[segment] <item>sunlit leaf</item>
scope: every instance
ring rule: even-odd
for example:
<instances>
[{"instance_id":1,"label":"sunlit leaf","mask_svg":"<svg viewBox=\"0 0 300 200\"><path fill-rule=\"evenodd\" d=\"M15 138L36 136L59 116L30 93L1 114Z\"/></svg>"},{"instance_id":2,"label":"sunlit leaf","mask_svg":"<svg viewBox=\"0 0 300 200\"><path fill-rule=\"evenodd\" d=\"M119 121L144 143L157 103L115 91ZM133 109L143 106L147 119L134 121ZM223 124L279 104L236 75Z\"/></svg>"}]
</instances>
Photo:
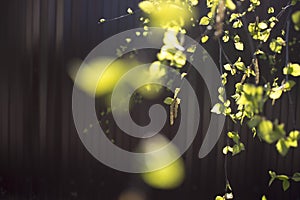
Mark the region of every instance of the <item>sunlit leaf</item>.
<instances>
[{"instance_id":1,"label":"sunlit leaf","mask_svg":"<svg viewBox=\"0 0 300 200\"><path fill-rule=\"evenodd\" d=\"M232 27L235 28L241 28L243 25L242 21L238 19L238 20L234 22Z\"/></svg>"},{"instance_id":2,"label":"sunlit leaf","mask_svg":"<svg viewBox=\"0 0 300 200\"><path fill-rule=\"evenodd\" d=\"M198 4L198 0L189 0L190 4L193 6L199 5Z\"/></svg>"},{"instance_id":3,"label":"sunlit leaf","mask_svg":"<svg viewBox=\"0 0 300 200\"><path fill-rule=\"evenodd\" d=\"M287 75L288 74L289 74L293 76L300 76L300 65L296 63L292 64L294 63L289 63L288 66L284 67L283 72L283 74Z\"/></svg>"},{"instance_id":4,"label":"sunlit leaf","mask_svg":"<svg viewBox=\"0 0 300 200\"><path fill-rule=\"evenodd\" d=\"M235 10L236 8L236 6L232 0L227 0L225 1L225 5L228 9L232 10Z\"/></svg>"},{"instance_id":5,"label":"sunlit leaf","mask_svg":"<svg viewBox=\"0 0 300 200\"><path fill-rule=\"evenodd\" d=\"M225 70L230 71L231 71L232 67L231 64L225 64L224 67Z\"/></svg>"},{"instance_id":6,"label":"sunlit leaf","mask_svg":"<svg viewBox=\"0 0 300 200\"><path fill-rule=\"evenodd\" d=\"M274 13L275 11L274 7L269 7L268 10L268 14Z\"/></svg>"},{"instance_id":7,"label":"sunlit leaf","mask_svg":"<svg viewBox=\"0 0 300 200\"><path fill-rule=\"evenodd\" d=\"M285 46L285 41L280 37L275 38L277 39L272 39L272 40L269 45L269 46L271 50L272 51L276 53L281 53L282 47L283 46Z\"/></svg>"},{"instance_id":8,"label":"sunlit leaf","mask_svg":"<svg viewBox=\"0 0 300 200\"><path fill-rule=\"evenodd\" d=\"M210 19L206 16L203 16L200 20L199 24L202 25L208 25L210 23Z\"/></svg>"},{"instance_id":9,"label":"sunlit leaf","mask_svg":"<svg viewBox=\"0 0 300 200\"><path fill-rule=\"evenodd\" d=\"M259 22L261 23L258 23L258 27L261 29L265 29L269 27L268 26L267 23L263 22Z\"/></svg>"},{"instance_id":10,"label":"sunlit leaf","mask_svg":"<svg viewBox=\"0 0 300 200\"><path fill-rule=\"evenodd\" d=\"M201 41L202 43L206 43L208 41L209 37L206 35L205 35L201 37Z\"/></svg>"},{"instance_id":11,"label":"sunlit leaf","mask_svg":"<svg viewBox=\"0 0 300 200\"><path fill-rule=\"evenodd\" d=\"M101 23L103 23L107 20L106 19L102 18L98 21Z\"/></svg>"},{"instance_id":12,"label":"sunlit leaf","mask_svg":"<svg viewBox=\"0 0 300 200\"><path fill-rule=\"evenodd\" d=\"M281 90L283 89L277 88L273 89L272 89L269 95L270 98L275 100L280 98L282 94L283 91Z\"/></svg>"},{"instance_id":13,"label":"sunlit leaf","mask_svg":"<svg viewBox=\"0 0 300 200\"><path fill-rule=\"evenodd\" d=\"M127 11L128 14L134 14L133 10L130 8L128 8Z\"/></svg>"},{"instance_id":14,"label":"sunlit leaf","mask_svg":"<svg viewBox=\"0 0 300 200\"><path fill-rule=\"evenodd\" d=\"M222 38L223 42L225 42L225 43L229 41L229 36L228 35L224 35Z\"/></svg>"},{"instance_id":15,"label":"sunlit leaf","mask_svg":"<svg viewBox=\"0 0 300 200\"><path fill-rule=\"evenodd\" d=\"M225 199L221 196L218 196L214 199L217 200L223 200Z\"/></svg>"},{"instance_id":16,"label":"sunlit leaf","mask_svg":"<svg viewBox=\"0 0 300 200\"><path fill-rule=\"evenodd\" d=\"M224 106L220 103L216 103L218 104L215 104L211 110L212 113L220 114L223 113L224 109Z\"/></svg>"},{"instance_id":17,"label":"sunlit leaf","mask_svg":"<svg viewBox=\"0 0 300 200\"><path fill-rule=\"evenodd\" d=\"M295 81L291 80L287 80L289 81L285 82L283 88L285 92L288 91L290 91L295 85L296 84Z\"/></svg>"},{"instance_id":18,"label":"sunlit leaf","mask_svg":"<svg viewBox=\"0 0 300 200\"><path fill-rule=\"evenodd\" d=\"M296 140L296 141L300 139L300 132L297 130L293 131L292 130L289 134L289 138L293 139L291 140Z\"/></svg>"},{"instance_id":19,"label":"sunlit leaf","mask_svg":"<svg viewBox=\"0 0 300 200\"><path fill-rule=\"evenodd\" d=\"M244 44L241 42L237 42L235 43L234 44L236 49L242 51L244 50Z\"/></svg>"}]
</instances>

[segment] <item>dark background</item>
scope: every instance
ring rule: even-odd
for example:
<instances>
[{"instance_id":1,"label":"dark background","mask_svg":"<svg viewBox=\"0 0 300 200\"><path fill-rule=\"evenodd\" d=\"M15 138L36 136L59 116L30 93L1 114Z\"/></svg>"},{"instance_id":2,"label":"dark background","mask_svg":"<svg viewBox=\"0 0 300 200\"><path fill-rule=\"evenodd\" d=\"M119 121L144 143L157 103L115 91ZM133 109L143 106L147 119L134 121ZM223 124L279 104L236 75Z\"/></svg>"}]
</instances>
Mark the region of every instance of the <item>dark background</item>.
<instances>
[{"instance_id":1,"label":"dark background","mask_svg":"<svg viewBox=\"0 0 300 200\"><path fill-rule=\"evenodd\" d=\"M144 184L138 175L119 172L103 165L92 157L83 146L78 136L73 123L71 105L71 98L73 83L67 73L69 63L76 59L82 59L101 41L123 30L137 27L138 14L100 25L96 22L102 17L111 18L126 14L127 8L137 9L138 0L15 0L1 2L1 50L0 93L0 199L95 199L112 200L117 199L120 194L128 189L133 188L146 195L148 199L213 199L218 194L224 194L224 156L221 151L225 143L225 133L219 141L212 152L204 159L199 160L197 156L208 121L209 110L206 90L200 80L198 87L202 115L201 128L195 141L192 146L183 156L186 167L186 177L184 182L179 188L172 190L162 190L154 189ZM252 138L252 134L244 126L240 131L242 140L245 144L246 151L237 156L228 158L228 166L229 178L234 191L235 199L259 199L263 194L267 194L268 199L288 199L295 200L300 199L300 183L292 183L290 189L284 193L278 180L271 187L267 187L269 178L268 170L272 169L281 173L291 174L300 170L300 149L291 150L285 158L278 155L274 145L267 145ZM293 104L288 104L287 94L273 107L269 103L265 110L266 115L273 119L277 118L283 122L287 122L286 126L289 131L292 127L291 120L296 119L296 128L300 129L300 84L298 79L298 83L291 93ZM218 50L217 46L205 46L217 62ZM236 128L230 123L224 126L231 130ZM281 1L277 8L281 7L287 2ZM271 1L264 1L265 7L269 5ZM297 51L294 56L299 58ZM122 136L117 139L122 141Z\"/></svg>"}]
</instances>

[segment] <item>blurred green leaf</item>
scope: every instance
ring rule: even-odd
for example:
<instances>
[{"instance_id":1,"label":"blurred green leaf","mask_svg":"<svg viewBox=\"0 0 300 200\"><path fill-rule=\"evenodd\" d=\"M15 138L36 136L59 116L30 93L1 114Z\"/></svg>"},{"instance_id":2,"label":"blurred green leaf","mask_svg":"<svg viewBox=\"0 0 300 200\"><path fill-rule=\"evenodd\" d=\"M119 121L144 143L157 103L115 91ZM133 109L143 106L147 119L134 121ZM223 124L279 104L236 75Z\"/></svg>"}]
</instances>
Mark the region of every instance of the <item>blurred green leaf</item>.
<instances>
[{"instance_id":1,"label":"blurred green leaf","mask_svg":"<svg viewBox=\"0 0 300 200\"><path fill-rule=\"evenodd\" d=\"M300 11L295 11L291 16L292 21L294 24L294 26L295 30L299 31L300 29Z\"/></svg>"},{"instance_id":2,"label":"blurred green leaf","mask_svg":"<svg viewBox=\"0 0 300 200\"><path fill-rule=\"evenodd\" d=\"M285 140L286 139L280 138L282 139L279 139L276 145L276 148L279 153L283 156L284 156L288 153L289 149L289 146Z\"/></svg>"},{"instance_id":3,"label":"blurred green leaf","mask_svg":"<svg viewBox=\"0 0 300 200\"><path fill-rule=\"evenodd\" d=\"M300 173L298 172L297 172L293 174L292 179L292 180L296 182L300 182Z\"/></svg>"}]
</instances>

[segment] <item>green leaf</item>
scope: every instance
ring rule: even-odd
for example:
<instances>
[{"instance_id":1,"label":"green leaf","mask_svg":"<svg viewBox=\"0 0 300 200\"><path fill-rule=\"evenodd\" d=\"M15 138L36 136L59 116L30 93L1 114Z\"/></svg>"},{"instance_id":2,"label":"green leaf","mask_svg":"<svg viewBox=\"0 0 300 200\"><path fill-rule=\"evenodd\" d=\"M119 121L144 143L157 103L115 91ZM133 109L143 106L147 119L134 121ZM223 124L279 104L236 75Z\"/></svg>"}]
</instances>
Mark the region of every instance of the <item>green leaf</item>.
<instances>
[{"instance_id":1,"label":"green leaf","mask_svg":"<svg viewBox=\"0 0 300 200\"><path fill-rule=\"evenodd\" d=\"M211 110L212 113L221 114L224 112L224 108L225 109L223 104L219 103L215 104Z\"/></svg>"},{"instance_id":2,"label":"green leaf","mask_svg":"<svg viewBox=\"0 0 300 200\"><path fill-rule=\"evenodd\" d=\"M296 82L292 80L288 80L288 81L284 83L284 88L283 86L284 92L289 91L294 87L296 83L294 83Z\"/></svg>"},{"instance_id":3,"label":"green leaf","mask_svg":"<svg viewBox=\"0 0 300 200\"><path fill-rule=\"evenodd\" d=\"M264 120L260 122L258 128L258 133L261 138L265 141L270 144L276 141L282 137L277 131L273 131L273 123L270 121L268 120Z\"/></svg>"},{"instance_id":4,"label":"green leaf","mask_svg":"<svg viewBox=\"0 0 300 200\"><path fill-rule=\"evenodd\" d=\"M210 22L210 18L206 17L208 16L203 16L200 20L199 24L202 25L208 25Z\"/></svg>"},{"instance_id":5,"label":"green leaf","mask_svg":"<svg viewBox=\"0 0 300 200\"><path fill-rule=\"evenodd\" d=\"M168 105L171 105L173 103L174 99L170 97L166 97L168 98L165 98L164 103Z\"/></svg>"},{"instance_id":6,"label":"green leaf","mask_svg":"<svg viewBox=\"0 0 300 200\"><path fill-rule=\"evenodd\" d=\"M276 53L281 53L282 47L283 46L285 46L285 41L280 37L275 38L277 39L272 39L272 40L269 45L269 46L271 50L272 51Z\"/></svg>"},{"instance_id":7,"label":"green leaf","mask_svg":"<svg viewBox=\"0 0 300 200\"><path fill-rule=\"evenodd\" d=\"M245 150L244 144L242 143L238 143L240 144L235 144L233 147L232 155L234 156L235 155L239 154L240 152Z\"/></svg>"},{"instance_id":8,"label":"green leaf","mask_svg":"<svg viewBox=\"0 0 300 200\"><path fill-rule=\"evenodd\" d=\"M218 196L214 199L217 200L223 200L225 199L221 196Z\"/></svg>"},{"instance_id":9,"label":"green leaf","mask_svg":"<svg viewBox=\"0 0 300 200\"><path fill-rule=\"evenodd\" d=\"M261 40L265 42L267 41L270 35L271 29L268 29L260 33L257 39Z\"/></svg>"},{"instance_id":10,"label":"green leaf","mask_svg":"<svg viewBox=\"0 0 300 200\"><path fill-rule=\"evenodd\" d=\"M192 53L194 53L196 50L196 45L191 45L187 50L187 52Z\"/></svg>"},{"instance_id":11,"label":"green leaf","mask_svg":"<svg viewBox=\"0 0 300 200\"><path fill-rule=\"evenodd\" d=\"M289 146L285 140L286 139L280 138L282 139L279 139L276 145L276 148L279 153L283 156L284 156L288 153L289 149Z\"/></svg>"},{"instance_id":12,"label":"green leaf","mask_svg":"<svg viewBox=\"0 0 300 200\"><path fill-rule=\"evenodd\" d=\"M251 118L250 122L249 120L248 123L249 128L253 128L257 126L261 121L262 120L260 116L253 116L255 117Z\"/></svg>"},{"instance_id":13,"label":"green leaf","mask_svg":"<svg viewBox=\"0 0 300 200\"><path fill-rule=\"evenodd\" d=\"M239 19L238 20L234 22L232 27L235 28L241 28L243 25L242 21Z\"/></svg>"},{"instance_id":14,"label":"green leaf","mask_svg":"<svg viewBox=\"0 0 300 200\"><path fill-rule=\"evenodd\" d=\"M259 6L260 4L260 0L251 0L249 1L255 5L255 6Z\"/></svg>"},{"instance_id":15,"label":"green leaf","mask_svg":"<svg viewBox=\"0 0 300 200\"><path fill-rule=\"evenodd\" d=\"M292 21L294 24L294 26L295 30L299 31L300 29L300 11L295 11L291 16Z\"/></svg>"},{"instance_id":16,"label":"green leaf","mask_svg":"<svg viewBox=\"0 0 300 200\"><path fill-rule=\"evenodd\" d=\"M201 41L202 43L206 43L208 41L209 37L206 35L205 35L201 37Z\"/></svg>"},{"instance_id":17,"label":"green leaf","mask_svg":"<svg viewBox=\"0 0 300 200\"><path fill-rule=\"evenodd\" d=\"M241 57L237 58L239 59L234 63L234 65L237 69L241 71L245 71L246 68L244 62L241 61Z\"/></svg>"},{"instance_id":18,"label":"green leaf","mask_svg":"<svg viewBox=\"0 0 300 200\"><path fill-rule=\"evenodd\" d=\"M290 182L288 180L284 180L282 183L282 187L285 192L290 186Z\"/></svg>"},{"instance_id":19,"label":"green leaf","mask_svg":"<svg viewBox=\"0 0 300 200\"><path fill-rule=\"evenodd\" d=\"M128 8L127 11L128 14L134 14L133 10L130 8Z\"/></svg>"},{"instance_id":20,"label":"green leaf","mask_svg":"<svg viewBox=\"0 0 300 200\"><path fill-rule=\"evenodd\" d=\"M272 171L269 171L269 174L271 178L268 184L270 187L271 185L276 178L276 173Z\"/></svg>"},{"instance_id":21,"label":"green leaf","mask_svg":"<svg viewBox=\"0 0 300 200\"><path fill-rule=\"evenodd\" d=\"M287 75L288 74L289 74L293 76L300 76L300 65L296 63L292 64L294 63L289 63L288 66L284 67L283 72L283 74Z\"/></svg>"},{"instance_id":22,"label":"green leaf","mask_svg":"<svg viewBox=\"0 0 300 200\"><path fill-rule=\"evenodd\" d=\"M232 152L233 151L232 147L228 146L226 146L222 149L224 150L222 151L224 155L228 154L228 152Z\"/></svg>"},{"instance_id":23,"label":"green leaf","mask_svg":"<svg viewBox=\"0 0 300 200\"><path fill-rule=\"evenodd\" d=\"M194 6L198 5L198 0L189 0L189 2L190 2L192 6Z\"/></svg>"},{"instance_id":24,"label":"green leaf","mask_svg":"<svg viewBox=\"0 0 300 200\"><path fill-rule=\"evenodd\" d=\"M230 71L232 70L232 68L231 64L225 64L224 67L225 70Z\"/></svg>"},{"instance_id":25,"label":"green leaf","mask_svg":"<svg viewBox=\"0 0 300 200\"><path fill-rule=\"evenodd\" d=\"M261 23L258 23L258 27L261 29L265 29L269 27L268 26L267 23L263 22L259 22Z\"/></svg>"},{"instance_id":26,"label":"green leaf","mask_svg":"<svg viewBox=\"0 0 300 200\"><path fill-rule=\"evenodd\" d=\"M102 18L98 21L101 23L103 23L107 20L106 19Z\"/></svg>"},{"instance_id":27,"label":"green leaf","mask_svg":"<svg viewBox=\"0 0 300 200\"><path fill-rule=\"evenodd\" d=\"M178 50L175 54L173 58L174 62L175 60L176 67L180 68L184 66L186 63L186 56L182 51Z\"/></svg>"},{"instance_id":28,"label":"green leaf","mask_svg":"<svg viewBox=\"0 0 300 200\"><path fill-rule=\"evenodd\" d=\"M275 177L279 180L284 181L289 179L290 178L286 175L278 175Z\"/></svg>"},{"instance_id":29,"label":"green leaf","mask_svg":"<svg viewBox=\"0 0 300 200\"><path fill-rule=\"evenodd\" d=\"M296 5L298 1L299 3L299 0L292 0L291 3L291 5Z\"/></svg>"},{"instance_id":30,"label":"green leaf","mask_svg":"<svg viewBox=\"0 0 300 200\"><path fill-rule=\"evenodd\" d=\"M292 180L296 182L300 182L300 173L298 172L297 172L293 174L292 179Z\"/></svg>"},{"instance_id":31,"label":"green leaf","mask_svg":"<svg viewBox=\"0 0 300 200\"><path fill-rule=\"evenodd\" d=\"M275 12L274 7L269 7L268 10L268 14L274 13Z\"/></svg>"},{"instance_id":32,"label":"green leaf","mask_svg":"<svg viewBox=\"0 0 300 200\"><path fill-rule=\"evenodd\" d=\"M232 0L226 0L225 5L228 9L233 10L237 9L236 8L236 5L234 4Z\"/></svg>"},{"instance_id":33,"label":"green leaf","mask_svg":"<svg viewBox=\"0 0 300 200\"><path fill-rule=\"evenodd\" d=\"M223 87L219 87L218 89L218 93L221 95L223 95L225 92L225 88Z\"/></svg>"},{"instance_id":34,"label":"green leaf","mask_svg":"<svg viewBox=\"0 0 300 200\"><path fill-rule=\"evenodd\" d=\"M292 140L292 139L288 137L285 141L287 146L296 148L297 146L298 148L298 141L296 140Z\"/></svg>"},{"instance_id":35,"label":"green leaf","mask_svg":"<svg viewBox=\"0 0 300 200\"><path fill-rule=\"evenodd\" d=\"M141 1L138 6L139 6L140 9L144 12L148 14L149 14L156 10L156 8L152 2L150 1Z\"/></svg>"},{"instance_id":36,"label":"green leaf","mask_svg":"<svg viewBox=\"0 0 300 200\"><path fill-rule=\"evenodd\" d=\"M224 35L222 38L223 42L225 43L229 41L229 36L228 35Z\"/></svg>"},{"instance_id":37,"label":"green leaf","mask_svg":"<svg viewBox=\"0 0 300 200\"><path fill-rule=\"evenodd\" d=\"M279 88L272 88L271 93L270 91L269 97L274 100L279 99L281 97L282 93L282 89L278 87Z\"/></svg>"},{"instance_id":38,"label":"green leaf","mask_svg":"<svg viewBox=\"0 0 300 200\"><path fill-rule=\"evenodd\" d=\"M293 131L292 130L289 134L289 138L291 138L293 140L299 140L300 138L300 132L297 130Z\"/></svg>"}]
</instances>

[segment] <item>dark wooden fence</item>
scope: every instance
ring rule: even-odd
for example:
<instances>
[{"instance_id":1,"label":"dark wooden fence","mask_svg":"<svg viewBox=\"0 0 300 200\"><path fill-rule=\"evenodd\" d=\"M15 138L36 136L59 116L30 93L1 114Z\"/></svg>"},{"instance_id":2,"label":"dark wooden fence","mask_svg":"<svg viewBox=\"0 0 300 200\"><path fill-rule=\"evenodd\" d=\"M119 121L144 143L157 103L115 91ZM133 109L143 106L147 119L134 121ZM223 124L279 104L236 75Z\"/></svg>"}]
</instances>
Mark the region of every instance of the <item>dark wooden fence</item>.
<instances>
[{"instance_id":1,"label":"dark wooden fence","mask_svg":"<svg viewBox=\"0 0 300 200\"><path fill-rule=\"evenodd\" d=\"M0 106L0 199L99 199L108 200L117 199L121 192L129 188L136 188L146 194L147 199L214 199L215 194L222 194L224 190L224 156L221 151L225 144L225 134L221 138L212 152L205 158L200 160L197 156L208 122L207 117L209 113L209 103L206 90L201 82L198 86L198 92L204 97L200 99L201 111L201 127L197 137L191 148L183 156L186 166L186 178L181 187L173 190L157 190L145 185L136 174L129 174L113 170L103 165L92 157L83 146L74 127L71 106L71 98L73 83L67 73L67 68L70 62L75 59L83 59L98 43L112 35L124 30L136 27L138 16L134 15L98 26L97 22L101 17L112 18L126 13L128 7L137 9L138 0L14 0L5 2L2 7L1 38ZM266 145L252 138L252 134L244 127L239 131L246 147L246 151L237 156L228 158L228 174L234 191L235 199L259 199L262 194L267 194L270 199L300 199L300 185L293 183L287 192L282 192L280 183L276 182L269 189L267 186L269 177L267 172L270 169L289 174L300 170L300 149L291 150L287 156L283 158L277 154L274 145ZM296 128L300 129L300 80L291 94L293 104L289 104L286 94L274 107L268 105L264 112L270 117L288 123L287 128L291 129L291 119L296 118ZM217 50L212 47L207 47L212 54L218 55ZM236 129L235 125L228 123L225 127ZM291 110L296 111L293 117Z\"/></svg>"}]
</instances>

